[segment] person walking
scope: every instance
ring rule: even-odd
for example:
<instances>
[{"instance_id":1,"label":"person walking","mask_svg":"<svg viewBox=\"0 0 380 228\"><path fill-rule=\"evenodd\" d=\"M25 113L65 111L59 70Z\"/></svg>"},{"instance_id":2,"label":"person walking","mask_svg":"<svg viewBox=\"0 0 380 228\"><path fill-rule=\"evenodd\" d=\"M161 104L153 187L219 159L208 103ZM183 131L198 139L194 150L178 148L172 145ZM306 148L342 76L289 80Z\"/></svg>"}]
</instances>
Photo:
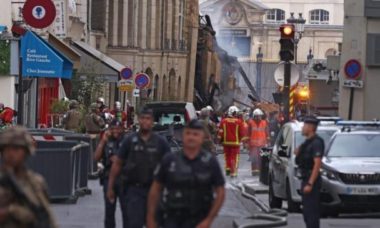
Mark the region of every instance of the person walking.
<instances>
[{"instance_id":1,"label":"person walking","mask_svg":"<svg viewBox=\"0 0 380 228\"><path fill-rule=\"evenodd\" d=\"M168 228L210 228L214 220L223 204L225 197L225 182L222 171L216 158L210 152L202 150L202 146L204 138L204 128L202 123L197 120L191 120L185 127L183 134L183 151L166 155L155 172L155 179L149 193L147 223L147 228L155 228L159 227ZM163 206L158 209L159 202Z\"/></svg>"},{"instance_id":2,"label":"person walking","mask_svg":"<svg viewBox=\"0 0 380 228\"><path fill-rule=\"evenodd\" d=\"M127 113L126 112L122 110L121 103L122 102L116 101L114 105L114 109L110 112L113 117L113 119L115 119L121 122L122 122L124 128L126 128L127 117Z\"/></svg>"},{"instance_id":3,"label":"person walking","mask_svg":"<svg viewBox=\"0 0 380 228\"><path fill-rule=\"evenodd\" d=\"M108 185L110 172L113 162L116 158L124 138L125 137L122 122L115 119L111 123L108 130L104 134L97 147L94 158L97 162L101 161L104 168L100 177L100 182L103 187L104 196L105 204L105 213L104 228L116 228L115 216L116 206L116 202L110 202L106 196L107 196ZM124 228L129 227L127 226L126 191L125 186L123 186L123 179L120 175L115 181L113 190L115 194L115 199L117 198L119 200Z\"/></svg>"},{"instance_id":4,"label":"person walking","mask_svg":"<svg viewBox=\"0 0 380 228\"><path fill-rule=\"evenodd\" d=\"M34 154L35 149L34 142L32 137L25 128L18 126L14 126L3 131L0 135L0 153L2 162L0 168L0 227L5 228L28 228L32 227L41 228L56 228L57 226L52 214L48 197L46 184L43 178L39 175L33 172L26 167L26 162L29 156Z\"/></svg>"},{"instance_id":5,"label":"person walking","mask_svg":"<svg viewBox=\"0 0 380 228\"><path fill-rule=\"evenodd\" d=\"M237 118L237 114L239 110L236 106L231 106L228 111L227 117L222 120L219 127L218 138L221 142L223 146L224 153L225 159L225 166L226 176L237 177L237 171L239 160L240 147L241 143L244 139L244 129L243 122Z\"/></svg>"},{"instance_id":6,"label":"person walking","mask_svg":"<svg viewBox=\"0 0 380 228\"><path fill-rule=\"evenodd\" d=\"M113 162L109 178L107 197L111 202L115 202L115 193L114 189L117 178L122 171L124 165L124 173L126 181L126 192L128 228L142 228L145 224L146 218L147 202L148 192L153 180L153 173L159 163L165 154L170 153L170 148L166 139L155 133L152 130L154 122L153 111L152 109L145 108L139 113L138 120L140 128L138 132L130 134L127 138L124 139L119 151L118 155Z\"/></svg>"},{"instance_id":7,"label":"person walking","mask_svg":"<svg viewBox=\"0 0 380 228\"><path fill-rule=\"evenodd\" d=\"M212 154L216 154L216 146L214 142L215 137L217 132L217 128L215 124L210 119L210 111L208 108L205 108L201 109L199 118L204 127L205 135L205 137L202 148L207 151L211 152Z\"/></svg>"},{"instance_id":8,"label":"person walking","mask_svg":"<svg viewBox=\"0 0 380 228\"><path fill-rule=\"evenodd\" d=\"M85 126L87 134L96 135L100 134L105 126L105 122L98 114L99 112L98 107L96 103L92 103L90 107L90 113L87 114L85 118Z\"/></svg>"},{"instance_id":9,"label":"person walking","mask_svg":"<svg viewBox=\"0 0 380 228\"><path fill-rule=\"evenodd\" d=\"M67 130L74 131L78 132L82 121L82 115L80 111L78 110L79 106L79 105L78 101L74 100L71 100L69 106L69 111L64 115L63 122L64 128Z\"/></svg>"},{"instance_id":10,"label":"person walking","mask_svg":"<svg viewBox=\"0 0 380 228\"><path fill-rule=\"evenodd\" d=\"M251 169L252 175L257 175L261 167L261 163L260 152L263 147L265 147L270 139L269 136L269 130L267 122L264 118L263 120L264 112L258 108L253 111L253 118L249 122L248 132L249 138L249 159L251 162Z\"/></svg>"},{"instance_id":11,"label":"person walking","mask_svg":"<svg viewBox=\"0 0 380 228\"><path fill-rule=\"evenodd\" d=\"M301 186L302 196L303 216L307 228L320 228L320 193L322 182L320 175L320 170L325 148L324 142L322 138L316 134L319 122L317 118L313 117L305 117L304 124L302 130L302 134L306 137L306 141L301 146L295 150L296 158L296 163L300 169L302 181Z\"/></svg>"}]
</instances>

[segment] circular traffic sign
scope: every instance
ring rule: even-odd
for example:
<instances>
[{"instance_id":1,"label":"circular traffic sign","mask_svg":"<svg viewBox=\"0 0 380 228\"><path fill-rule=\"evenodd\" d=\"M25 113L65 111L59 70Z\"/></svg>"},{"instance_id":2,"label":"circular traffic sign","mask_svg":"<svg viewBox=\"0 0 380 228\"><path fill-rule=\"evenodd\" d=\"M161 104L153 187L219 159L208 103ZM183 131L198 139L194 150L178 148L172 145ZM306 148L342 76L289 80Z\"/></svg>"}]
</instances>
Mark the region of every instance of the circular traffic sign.
<instances>
[{"instance_id":1,"label":"circular traffic sign","mask_svg":"<svg viewBox=\"0 0 380 228\"><path fill-rule=\"evenodd\" d=\"M56 9L54 3L50 0L27 0L25 3L22 11L23 17L26 23L32 27L40 29L45 28L52 24L56 16Z\"/></svg>"},{"instance_id":2,"label":"circular traffic sign","mask_svg":"<svg viewBox=\"0 0 380 228\"><path fill-rule=\"evenodd\" d=\"M147 74L143 73L142 73L135 75L135 84L137 88L141 89L147 87L150 83L150 78Z\"/></svg>"},{"instance_id":3,"label":"circular traffic sign","mask_svg":"<svg viewBox=\"0 0 380 228\"><path fill-rule=\"evenodd\" d=\"M125 67L127 68L123 68L120 73L122 79L123 79L127 80L132 78L133 76L133 72L131 68Z\"/></svg>"},{"instance_id":4,"label":"circular traffic sign","mask_svg":"<svg viewBox=\"0 0 380 228\"><path fill-rule=\"evenodd\" d=\"M344 68L345 74L348 79L358 79L361 73L362 69L362 67L359 61L354 59L351 59L346 63Z\"/></svg>"}]
</instances>

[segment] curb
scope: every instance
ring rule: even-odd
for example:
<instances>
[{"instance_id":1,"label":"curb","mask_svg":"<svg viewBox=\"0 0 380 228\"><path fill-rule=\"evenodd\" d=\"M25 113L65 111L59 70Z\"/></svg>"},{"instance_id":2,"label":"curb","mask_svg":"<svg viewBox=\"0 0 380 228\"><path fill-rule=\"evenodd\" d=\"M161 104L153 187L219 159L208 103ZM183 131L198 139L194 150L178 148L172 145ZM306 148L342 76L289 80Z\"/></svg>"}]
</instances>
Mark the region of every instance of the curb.
<instances>
[{"instance_id":1,"label":"curb","mask_svg":"<svg viewBox=\"0 0 380 228\"><path fill-rule=\"evenodd\" d=\"M260 187L256 188L251 186L252 185L244 184L243 184L246 189L247 193L248 191L249 193L254 195L255 194L265 194L269 193L269 188L267 187Z\"/></svg>"}]
</instances>

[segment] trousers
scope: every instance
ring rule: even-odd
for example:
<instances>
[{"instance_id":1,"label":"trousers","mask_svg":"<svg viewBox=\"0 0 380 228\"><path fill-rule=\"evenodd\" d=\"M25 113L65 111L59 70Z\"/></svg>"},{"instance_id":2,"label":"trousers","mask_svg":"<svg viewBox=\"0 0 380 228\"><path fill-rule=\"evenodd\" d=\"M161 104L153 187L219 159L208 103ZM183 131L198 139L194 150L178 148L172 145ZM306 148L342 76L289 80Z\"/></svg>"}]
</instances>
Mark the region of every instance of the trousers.
<instances>
[{"instance_id":1,"label":"trousers","mask_svg":"<svg viewBox=\"0 0 380 228\"><path fill-rule=\"evenodd\" d=\"M147 199L149 191L149 187L128 186L127 188L127 192L126 196L127 200L127 210L128 224L128 228L140 228L144 227L146 222L147 204Z\"/></svg>"},{"instance_id":2,"label":"trousers","mask_svg":"<svg viewBox=\"0 0 380 228\"><path fill-rule=\"evenodd\" d=\"M232 176L237 175L237 172L239 160L240 147L236 146L224 146L225 165L225 169L230 172Z\"/></svg>"},{"instance_id":3,"label":"trousers","mask_svg":"<svg viewBox=\"0 0 380 228\"><path fill-rule=\"evenodd\" d=\"M319 177L314 184L313 187L312 191L308 194L302 194L303 215L304 221L306 225L307 228L319 228L320 226L320 193L322 182L320 177ZM304 178L302 182L302 191L305 186L306 186L308 182L308 178Z\"/></svg>"},{"instance_id":4,"label":"trousers","mask_svg":"<svg viewBox=\"0 0 380 228\"><path fill-rule=\"evenodd\" d=\"M108 188L108 178L105 178L102 183L103 185L104 196L105 206L105 217L104 224L105 228L115 228L116 226L115 217L116 205L116 203L118 199L120 205L123 223L123 228L127 228L127 216L126 211L127 213L126 205L127 201L126 200L126 194L125 189L120 181L117 181L114 188L115 194L116 199L114 203L111 203L106 196Z\"/></svg>"},{"instance_id":5,"label":"trousers","mask_svg":"<svg viewBox=\"0 0 380 228\"><path fill-rule=\"evenodd\" d=\"M250 146L249 157L249 161L251 161L252 166L253 170L261 170L261 161L260 152L262 147L252 146Z\"/></svg>"},{"instance_id":6,"label":"trousers","mask_svg":"<svg viewBox=\"0 0 380 228\"><path fill-rule=\"evenodd\" d=\"M208 215L202 216L198 215L200 216L179 216L181 217L170 216L166 217L163 221L162 228L193 228L197 226L198 224L202 222L202 220Z\"/></svg>"}]
</instances>

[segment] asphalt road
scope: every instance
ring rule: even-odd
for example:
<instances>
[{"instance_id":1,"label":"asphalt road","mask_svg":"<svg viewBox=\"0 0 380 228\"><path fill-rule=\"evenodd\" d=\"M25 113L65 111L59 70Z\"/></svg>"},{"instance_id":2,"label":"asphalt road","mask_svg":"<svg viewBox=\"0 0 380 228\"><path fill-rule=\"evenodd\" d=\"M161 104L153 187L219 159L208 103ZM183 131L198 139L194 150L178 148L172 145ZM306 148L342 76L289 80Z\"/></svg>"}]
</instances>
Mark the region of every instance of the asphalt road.
<instances>
[{"instance_id":1,"label":"asphalt road","mask_svg":"<svg viewBox=\"0 0 380 228\"><path fill-rule=\"evenodd\" d=\"M92 191L91 195L86 196L79 198L77 204L70 205L60 204L54 204L53 209L56 217L61 228L102 228L103 226L104 213L103 198L103 193L98 181L90 181L89 186ZM228 228L233 227L233 220L249 216L253 213L258 212L258 209L255 204L241 196L240 192L232 183L236 183L240 181L244 181L250 178L249 173L249 164L246 157L242 156L241 162L239 170L240 174L239 178L233 180L226 178L227 182L226 186L227 190L227 197L223 207L219 215L213 224L213 228ZM121 227L121 218L119 210L117 213L117 227ZM218 156L222 167L224 166L222 156Z\"/></svg>"}]
</instances>

